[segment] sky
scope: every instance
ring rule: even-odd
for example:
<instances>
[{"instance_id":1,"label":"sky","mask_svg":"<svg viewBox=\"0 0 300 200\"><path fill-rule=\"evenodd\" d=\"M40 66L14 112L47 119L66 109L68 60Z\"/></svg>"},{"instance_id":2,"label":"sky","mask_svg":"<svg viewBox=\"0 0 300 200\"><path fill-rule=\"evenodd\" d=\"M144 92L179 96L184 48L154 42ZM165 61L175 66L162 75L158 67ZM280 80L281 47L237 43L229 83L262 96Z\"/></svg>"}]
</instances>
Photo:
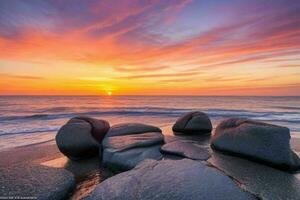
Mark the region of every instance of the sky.
<instances>
[{"instance_id":1,"label":"sky","mask_svg":"<svg viewBox=\"0 0 300 200\"><path fill-rule=\"evenodd\" d=\"M178 95L222 95L289 96L300 95L300 0L163 0L99 0L0 0L0 95Z\"/></svg>"}]
</instances>

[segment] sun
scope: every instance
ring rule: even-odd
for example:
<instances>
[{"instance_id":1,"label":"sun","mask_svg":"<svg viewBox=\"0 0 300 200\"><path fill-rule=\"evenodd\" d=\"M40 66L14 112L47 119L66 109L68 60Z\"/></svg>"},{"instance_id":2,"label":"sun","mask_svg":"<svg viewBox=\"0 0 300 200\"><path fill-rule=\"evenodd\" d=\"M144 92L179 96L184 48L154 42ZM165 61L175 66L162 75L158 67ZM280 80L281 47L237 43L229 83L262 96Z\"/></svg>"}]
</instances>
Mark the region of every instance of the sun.
<instances>
[{"instance_id":1,"label":"sun","mask_svg":"<svg viewBox=\"0 0 300 200\"><path fill-rule=\"evenodd\" d=\"M107 94L108 96L112 96L112 92L110 91L108 91Z\"/></svg>"}]
</instances>

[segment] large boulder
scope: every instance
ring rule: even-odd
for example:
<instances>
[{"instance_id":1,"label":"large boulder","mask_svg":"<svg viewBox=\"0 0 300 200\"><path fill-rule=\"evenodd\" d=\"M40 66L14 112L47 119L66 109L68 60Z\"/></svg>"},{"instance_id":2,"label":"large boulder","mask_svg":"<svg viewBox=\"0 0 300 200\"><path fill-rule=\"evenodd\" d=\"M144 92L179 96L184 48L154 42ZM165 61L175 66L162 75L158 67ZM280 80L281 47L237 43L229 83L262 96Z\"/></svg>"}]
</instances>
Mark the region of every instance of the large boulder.
<instances>
[{"instance_id":1,"label":"large boulder","mask_svg":"<svg viewBox=\"0 0 300 200\"><path fill-rule=\"evenodd\" d=\"M178 200L186 199L191 200L196 200L200 199L205 200L232 200L230 199L241 200L254 199L254 197L240 189L230 178L214 168L209 167L199 162L188 159L183 159L181 160L165 160L161 161L147 160L142 163L132 170L117 175L107 179L96 187L87 199L96 200L129 200L163 200L167 199Z\"/></svg>"},{"instance_id":2,"label":"large boulder","mask_svg":"<svg viewBox=\"0 0 300 200\"><path fill-rule=\"evenodd\" d=\"M141 133L137 134L120 136L106 137L103 142L103 152L102 161L103 165L114 170L121 171L125 171L134 168L137 164L146 159L153 159L157 160L163 158L160 152L160 148L164 141L163 135L159 132L149 132L147 133Z\"/></svg>"},{"instance_id":3,"label":"large boulder","mask_svg":"<svg viewBox=\"0 0 300 200\"><path fill-rule=\"evenodd\" d=\"M212 126L211 122L209 118L205 113L197 111L198 112L190 112L186 114L179 118L173 126L172 129L175 133L176 134L185 133L202 134L206 134L211 132L212 130Z\"/></svg>"},{"instance_id":4,"label":"large boulder","mask_svg":"<svg viewBox=\"0 0 300 200\"><path fill-rule=\"evenodd\" d=\"M84 116L80 116L78 117L73 118L69 121L75 120L77 119L86 121L86 122L90 123L90 124L92 128L91 133L94 138L95 139L99 142L102 142L106 134L109 130L110 129L110 125L108 121L104 120L102 120Z\"/></svg>"},{"instance_id":5,"label":"large boulder","mask_svg":"<svg viewBox=\"0 0 300 200\"><path fill-rule=\"evenodd\" d=\"M296 154L291 150L289 141L290 139L290 133L288 128L278 126L246 119L233 118L225 120L218 125L211 141L211 147L214 149L235 155L243 157L285 170L296 170L300 168L300 160Z\"/></svg>"},{"instance_id":6,"label":"large boulder","mask_svg":"<svg viewBox=\"0 0 300 200\"><path fill-rule=\"evenodd\" d=\"M5 199L21 197L26 198L32 198L40 200L55 200L66 199L75 187L75 179L71 173L64 169L51 168L43 166L32 166L30 165L20 166L16 166L1 168L0 171L0 181L1 185L0 190L0 194L1 198Z\"/></svg>"},{"instance_id":7,"label":"large boulder","mask_svg":"<svg viewBox=\"0 0 300 200\"><path fill-rule=\"evenodd\" d=\"M103 120L99 120L85 117L77 117L68 121L65 125L61 127L56 136L56 142L59 149L63 154L72 159L81 159L90 157L98 154L101 142L109 128L109 123Z\"/></svg>"},{"instance_id":8,"label":"large boulder","mask_svg":"<svg viewBox=\"0 0 300 200\"><path fill-rule=\"evenodd\" d=\"M112 126L102 143L103 147L102 161L103 165L111 169L118 171L125 171L134 168L137 164L146 159L153 159L157 160L162 158L160 151L160 147L164 142L164 138L159 128L150 125L135 123L130 123L126 124L125 123Z\"/></svg>"}]
</instances>

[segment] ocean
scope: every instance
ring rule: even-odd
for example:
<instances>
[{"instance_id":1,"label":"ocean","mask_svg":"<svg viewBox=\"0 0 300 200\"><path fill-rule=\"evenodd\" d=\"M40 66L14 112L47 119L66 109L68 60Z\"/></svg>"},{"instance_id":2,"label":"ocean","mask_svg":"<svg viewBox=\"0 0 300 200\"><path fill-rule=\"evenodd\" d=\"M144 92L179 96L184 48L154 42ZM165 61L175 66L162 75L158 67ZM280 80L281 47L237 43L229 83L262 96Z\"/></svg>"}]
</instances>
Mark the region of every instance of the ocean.
<instances>
[{"instance_id":1,"label":"ocean","mask_svg":"<svg viewBox=\"0 0 300 200\"><path fill-rule=\"evenodd\" d=\"M288 127L291 131L292 137L300 137L300 97L253 97L189 96L0 96L0 151L4 149L47 142L54 142L55 135L59 128L69 119L75 116L82 115L105 119L109 121L111 125L118 123L129 122L133 122L146 123L158 126L163 129L172 125L178 117L187 112L198 110L207 113L211 119L214 127L223 119L233 117L250 118ZM168 134L172 131L168 130L164 134Z\"/></svg>"}]
</instances>

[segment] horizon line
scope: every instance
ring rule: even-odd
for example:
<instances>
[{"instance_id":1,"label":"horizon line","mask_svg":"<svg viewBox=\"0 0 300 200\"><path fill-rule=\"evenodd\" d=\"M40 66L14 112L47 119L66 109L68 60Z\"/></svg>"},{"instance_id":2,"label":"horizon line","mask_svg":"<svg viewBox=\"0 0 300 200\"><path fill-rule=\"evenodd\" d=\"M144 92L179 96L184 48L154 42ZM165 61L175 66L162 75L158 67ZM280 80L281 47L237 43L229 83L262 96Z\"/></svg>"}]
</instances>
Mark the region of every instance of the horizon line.
<instances>
[{"instance_id":1,"label":"horizon line","mask_svg":"<svg viewBox=\"0 0 300 200\"><path fill-rule=\"evenodd\" d=\"M132 94L124 95L110 95L112 96L106 95L100 95L102 94L96 95L75 95L77 94L71 95L38 95L32 94L34 95L0 95L0 97L34 97L32 96L41 97L71 97L75 96L82 97L110 97L110 98L114 97L133 96L142 96L149 97L153 96L158 97L198 97L300 97L300 95L146 95L148 94L142 95L130 95Z\"/></svg>"}]
</instances>

